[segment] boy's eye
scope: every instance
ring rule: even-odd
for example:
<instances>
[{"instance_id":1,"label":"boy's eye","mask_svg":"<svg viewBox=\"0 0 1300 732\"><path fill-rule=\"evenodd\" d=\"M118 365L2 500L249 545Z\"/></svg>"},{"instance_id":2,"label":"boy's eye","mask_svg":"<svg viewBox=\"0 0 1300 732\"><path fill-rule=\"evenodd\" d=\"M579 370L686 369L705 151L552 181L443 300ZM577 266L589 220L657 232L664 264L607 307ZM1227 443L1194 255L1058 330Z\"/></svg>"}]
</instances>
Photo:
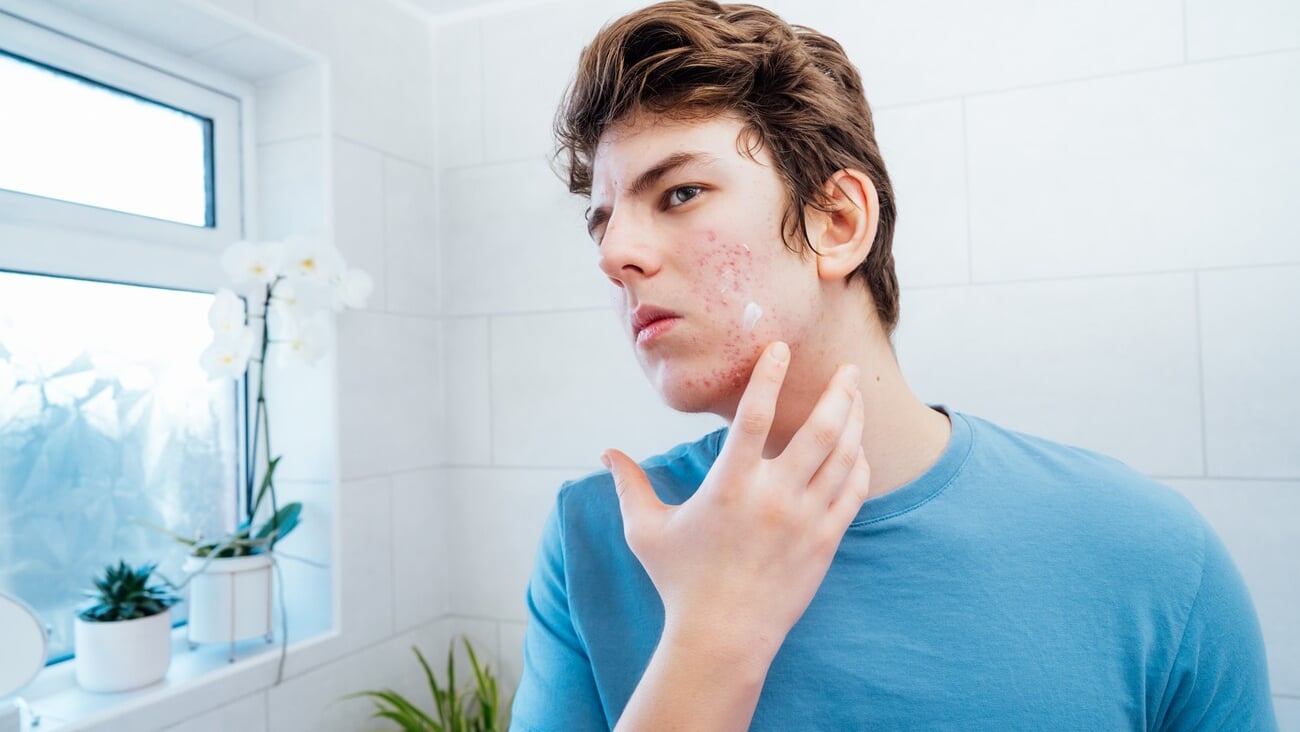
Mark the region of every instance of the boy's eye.
<instances>
[{"instance_id":1,"label":"boy's eye","mask_svg":"<svg viewBox=\"0 0 1300 732\"><path fill-rule=\"evenodd\" d=\"M690 185L674 188L669 192L668 203L669 207L680 205L699 195L702 189L700 186Z\"/></svg>"}]
</instances>

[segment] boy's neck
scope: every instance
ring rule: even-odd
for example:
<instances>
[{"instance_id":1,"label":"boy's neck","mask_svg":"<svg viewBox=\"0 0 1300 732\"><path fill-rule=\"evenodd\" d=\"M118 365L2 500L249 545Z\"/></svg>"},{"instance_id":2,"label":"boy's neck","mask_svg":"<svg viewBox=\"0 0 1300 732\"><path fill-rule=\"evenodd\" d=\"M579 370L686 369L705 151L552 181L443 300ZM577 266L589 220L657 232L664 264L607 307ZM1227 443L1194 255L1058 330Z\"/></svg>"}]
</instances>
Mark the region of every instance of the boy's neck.
<instances>
[{"instance_id":1,"label":"boy's neck","mask_svg":"<svg viewBox=\"0 0 1300 732\"><path fill-rule=\"evenodd\" d=\"M807 419L839 363L858 364L865 416L862 445L871 470L870 496L874 498L900 487L920 476L935 464L947 446L952 431L949 418L918 399L906 383L888 338L876 323L845 317L829 318L828 322L846 324L794 351L765 453L769 457L779 454Z\"/></svg>"}]
</instances>

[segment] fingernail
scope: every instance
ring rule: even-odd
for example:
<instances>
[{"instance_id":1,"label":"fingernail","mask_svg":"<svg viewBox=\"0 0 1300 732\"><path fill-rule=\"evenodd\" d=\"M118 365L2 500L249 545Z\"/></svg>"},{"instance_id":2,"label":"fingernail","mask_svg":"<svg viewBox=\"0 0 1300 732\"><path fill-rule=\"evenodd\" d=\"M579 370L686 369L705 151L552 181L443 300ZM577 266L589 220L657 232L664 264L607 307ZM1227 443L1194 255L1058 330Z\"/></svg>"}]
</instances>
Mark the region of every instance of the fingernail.
<instances>
[{"instance_id":1,"label":"fingernail","mask_svg":"<svg viewBox=\"0 0 1300 732\"><path fill-rule=\"evenodd\" d=\"M602 453L600 456L600 460L606 469L612 470L612 464L610 459L607 453Z\"/></svg>"},{"instance_id":2,"label":"fingernail","mask_svg":"<svg viewBox=\"0 0 1300 732\"><path fill-rule=\"evenodd\" d=\"M771 349L770 352L772 356L777 363L784 363L789 359L790 353L788 345L783 342L776 342Z\"/></svg>"}]
</instances>

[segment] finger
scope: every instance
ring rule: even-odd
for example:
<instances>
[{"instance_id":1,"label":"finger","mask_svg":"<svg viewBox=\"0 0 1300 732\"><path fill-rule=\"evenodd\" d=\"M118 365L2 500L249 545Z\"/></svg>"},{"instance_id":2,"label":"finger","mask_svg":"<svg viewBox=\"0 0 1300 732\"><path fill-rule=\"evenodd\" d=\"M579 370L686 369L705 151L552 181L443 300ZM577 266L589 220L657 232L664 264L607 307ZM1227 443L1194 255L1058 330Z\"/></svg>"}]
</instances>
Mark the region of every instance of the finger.
<instances>
[{"instance_id":1,"label":"finger","mask_svg":"<svg viewBox=\"0 0 1300 732\"><path fill-rule=\"evenodd\" d=\"M857 391L858 369L855 364L845 364L838 368L806 421L794 435L779 459L787 473L806 485L818 469L839 443L847 422L854 395Z\"/></svg>"},{"instance_id":2,"label":"finger","mask_svg":"<svg viewBox=\"0 0 1300 732\"><path fill-rule=\"evenodd\" d=\"M741 397L722 452L729 460L756 461L762 458L764 448L775 415L777 399L787 372L790 356L789 347L783 342L778 341L769 345L757 361L745 390Z\"/></svg>"},{"instance_id":3,"label":"finger","mask_svg":"<svg viewBox=\"0 0 1300 732\"><path fill-rule=\"evenodd\" d=\"M828 504L839 492L862 451L862 437L864 425L864 417L862 397L860 391L855 390L848 414L847 420L836 447L817 470L808 485L810 491Z\"/></svg>"},{"instance_id":4,"label":"finger","mask_svg":"<svg viewBox=\"0 0 1300 732\"><path fill-rule=\"evenodd\" d=\"M601 460L610 470L614 481L623 520L625 536L634 553L638 553L638 548L667 508L658 498L647 476L638 464L620 451L611 449L602 454Z\"/></svg>"},{"instance_id":5,"label":"finger","mask_svg":"<svg viewBox=\"0 0 1300 732\"><path fill-rule=\"evenodd\" d=\"M847 528L852 522L869 496L871 470L864 453L860 447L858 457L839 492L832 501L829 509L831 514L839 520L841 527Z\"/></svg>"}]
</instances>

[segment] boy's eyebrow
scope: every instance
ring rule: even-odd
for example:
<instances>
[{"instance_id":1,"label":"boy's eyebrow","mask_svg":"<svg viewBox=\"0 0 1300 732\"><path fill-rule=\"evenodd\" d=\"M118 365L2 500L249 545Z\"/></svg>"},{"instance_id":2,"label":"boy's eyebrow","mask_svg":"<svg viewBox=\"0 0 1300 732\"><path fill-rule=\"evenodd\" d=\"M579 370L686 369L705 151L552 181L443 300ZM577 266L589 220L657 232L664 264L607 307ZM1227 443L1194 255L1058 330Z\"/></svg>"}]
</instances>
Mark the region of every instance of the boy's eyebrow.
<instances>
[{"instance_id":1,"label":"boy's eyebrow","mask_svg":"<svg viewBox=\"0 0 1300 732\"><path fill-rule=\"evenodd\" d=\"M643 194L669 173L679 168L696 163L708 164L717 161L716 156L704 152L680 151L667 156L637 176L631 185L626 188L626 193L634 198ZM601 207L593 210L588 208L587 217L587 227L589 235L609 218L608 208Z\"/></svg>"}]
</instances>

